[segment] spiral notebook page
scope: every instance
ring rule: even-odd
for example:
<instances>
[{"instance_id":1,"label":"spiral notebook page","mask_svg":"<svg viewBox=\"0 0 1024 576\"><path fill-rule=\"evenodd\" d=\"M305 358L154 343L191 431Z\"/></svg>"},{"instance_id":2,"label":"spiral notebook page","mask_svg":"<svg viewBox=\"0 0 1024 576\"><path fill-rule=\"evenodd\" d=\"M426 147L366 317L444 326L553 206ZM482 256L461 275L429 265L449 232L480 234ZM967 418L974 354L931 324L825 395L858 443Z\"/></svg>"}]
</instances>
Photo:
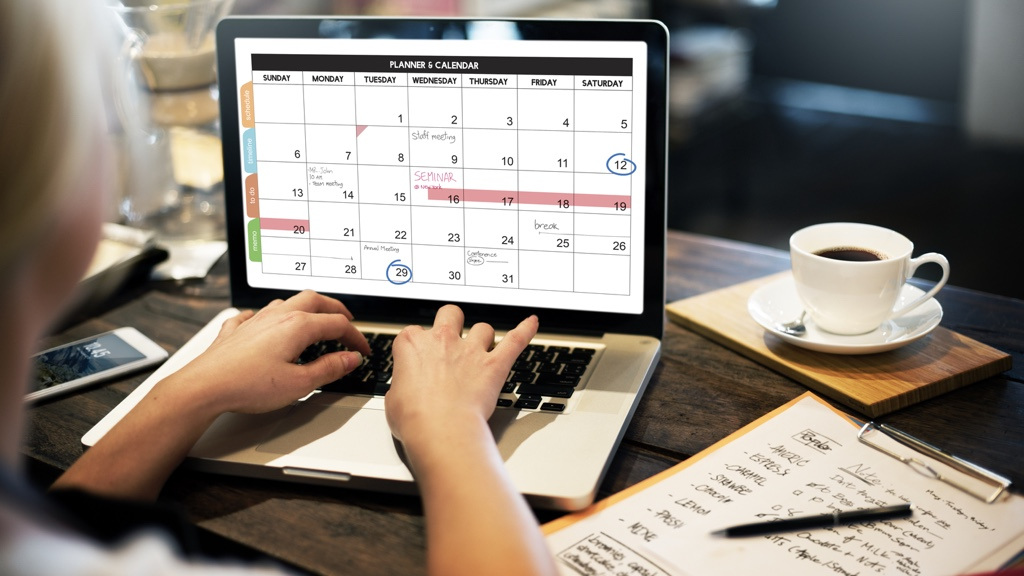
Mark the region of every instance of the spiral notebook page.
<instances>
[{"instance_id":1,"label":"spiral notebook page","mask_svg":"<svg viewBox=\"0 0 1024 576\"><path fill-rule=\"evenodd\" d=\"M857 424L808 392L685 462L572 516L563 517L544 526L548 541L563 574L671 576L761 573L770 565L772 573L792 575L876 574L927 575L962 574L998 568L1024 548L1024 498L1010 494L990 505L940 481L919 474L906 465L857 441ZM738 524L912 502L912 517L742 538L712 537L711 532ZM911 450L893 442L892 451L906 452ZM933 461L915 453L917 459Z\"/></svg>"}]
</instances>

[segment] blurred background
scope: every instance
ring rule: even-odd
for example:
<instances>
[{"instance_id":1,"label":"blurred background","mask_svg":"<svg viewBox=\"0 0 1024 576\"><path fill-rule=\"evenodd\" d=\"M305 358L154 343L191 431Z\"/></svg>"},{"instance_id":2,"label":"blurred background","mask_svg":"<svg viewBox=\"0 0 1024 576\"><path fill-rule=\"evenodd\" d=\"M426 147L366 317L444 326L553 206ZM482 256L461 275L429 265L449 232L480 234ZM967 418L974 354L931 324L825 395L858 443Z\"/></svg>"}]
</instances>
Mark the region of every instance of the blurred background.
<instances>
[{"instance_id":1,"label":"blurred background","mask_svg":"<svg viewBox=\"0 0 1024 576\"><path fill-rule=\"evenodd\" d=\"M936 250L951 260L950 284L1024 299L1023 242L1019 231L1024 209L1024 8L1021 0L292 0L235 0L234 14L291 14L515 16L591 18L655 18L665 23L672 35L669 195L668 227L788 249L788 235L804 225L826 221L862 221L895 228L914 240L917 254ZM934 278L927 266L920 274Z\"/></svg>"}]
</instances>

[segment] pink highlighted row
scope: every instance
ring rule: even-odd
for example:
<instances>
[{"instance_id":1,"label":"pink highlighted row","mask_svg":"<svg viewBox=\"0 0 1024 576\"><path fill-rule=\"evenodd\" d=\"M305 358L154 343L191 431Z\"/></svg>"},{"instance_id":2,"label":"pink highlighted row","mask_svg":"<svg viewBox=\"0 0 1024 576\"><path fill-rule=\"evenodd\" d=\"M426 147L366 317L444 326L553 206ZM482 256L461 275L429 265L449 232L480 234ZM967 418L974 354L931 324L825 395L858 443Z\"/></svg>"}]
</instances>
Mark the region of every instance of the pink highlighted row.
<instances>
[{"instance_id":1,"label":"pink highlighted row","mask_svg":"<svg viewBox=\"0 0 1024 576\"><path fill-rule=\"evenodd\" d=\"M461 201L512 204L516 203L528 205L555 206L566 208L573 206L600 207L624 210L631 207L631 197L624 195L615 195L517 191L509 191L478 189L453 189L433 188L428 190L428 200L449 201L449 196L458 196Z\"/></svg>"}]
</instances>

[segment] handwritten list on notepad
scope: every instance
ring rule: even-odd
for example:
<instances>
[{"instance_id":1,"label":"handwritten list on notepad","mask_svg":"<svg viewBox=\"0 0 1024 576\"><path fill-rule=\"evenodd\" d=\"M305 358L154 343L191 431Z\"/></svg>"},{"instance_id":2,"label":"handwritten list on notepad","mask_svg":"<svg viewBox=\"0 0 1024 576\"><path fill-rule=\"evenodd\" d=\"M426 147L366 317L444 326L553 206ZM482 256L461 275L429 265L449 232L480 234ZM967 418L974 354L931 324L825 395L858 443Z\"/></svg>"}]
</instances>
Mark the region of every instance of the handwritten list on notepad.
<instances>
[{"instance_id":1,"label":"handwritten list on notepad","mask_svg":"<svg viewBox=\"0 0 1024 576\"><path fill-rule=\"evenodd\" d=\"M1024 498L1008 494L990 505L938 480L920 474L912 468L857 441L857 424L808 392L683 463L587 509L545 524L548 542L563 574L661 576L773 573L792 575L928 575L959 574L997 568L1024 548ZM912 517L742 538L724 538L710 533L733 525L911 502L914 508ZM893 442L890 449L923 460L945 472L942 465Z\"/></svg>"}]
</instances>

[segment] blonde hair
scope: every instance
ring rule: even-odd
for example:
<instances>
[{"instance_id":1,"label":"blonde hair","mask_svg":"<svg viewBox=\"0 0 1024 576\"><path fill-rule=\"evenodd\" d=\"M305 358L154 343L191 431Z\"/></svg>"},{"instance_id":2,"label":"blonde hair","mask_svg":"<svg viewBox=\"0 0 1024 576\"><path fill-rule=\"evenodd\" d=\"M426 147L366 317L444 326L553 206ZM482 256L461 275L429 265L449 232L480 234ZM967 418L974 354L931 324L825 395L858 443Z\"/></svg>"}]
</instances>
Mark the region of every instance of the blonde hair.
<instances>
[{"instance_id":1,"label":"blonde hair","mask_svg":"<svg viewBox=\"0 0 1024 576\"><path fill-rule=\"evenodd\" d=\"M93 157L103 113L100 103L99 53L96 32L109 29L98 21L99 3L94 0L3 0L0 4L0 178L0 272L5 280L16 270L19 259L31 255L35 240L47 233L54 208L61 202L74 202L75 182L84 171L103 168L86 165Z\"/></svg>"}]
</instances>

